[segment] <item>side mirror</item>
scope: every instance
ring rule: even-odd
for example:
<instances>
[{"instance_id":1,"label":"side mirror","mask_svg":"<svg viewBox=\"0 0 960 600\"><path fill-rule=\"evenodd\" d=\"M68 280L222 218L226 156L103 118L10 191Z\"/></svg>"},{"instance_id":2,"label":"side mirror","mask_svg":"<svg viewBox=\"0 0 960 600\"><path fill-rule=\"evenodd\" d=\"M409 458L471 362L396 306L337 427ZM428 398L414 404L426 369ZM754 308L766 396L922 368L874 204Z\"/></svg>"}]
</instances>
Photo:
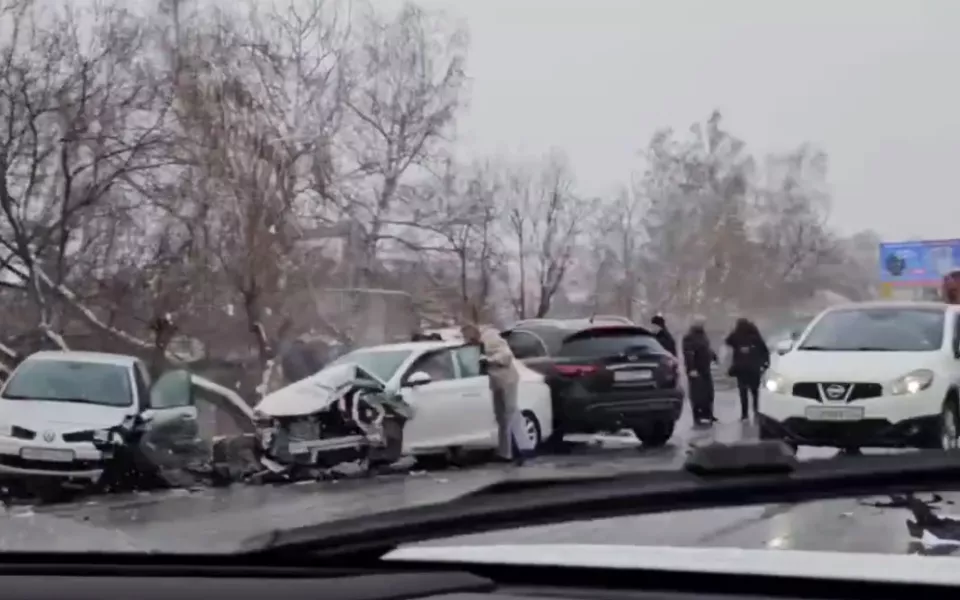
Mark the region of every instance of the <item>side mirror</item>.
<instances>
[{"instance_id":1,"label":"side mirror","mask_svg":"<svg viewBox=\"0 0 960 600\"><path fill-rule=\"evenodd\" d=\"M406 380L403 387L418 387L430 383L432 380L431 376L427 373L423 371L418 371L411 374Z\"/></svg>"},{"instance_id":2,"label":"side mirror","mask_svg":"<svg viewBox=\"0 0 960 600\"><path fill-rule=\"evenodd\" d=\"M778 355L783 355L789 352L793 348L794 344L794 340L790 339L787 339L778 341L775 346L775 350Z\"/></svg>"},{"instance_id":3,"label":"side mirror","mask_svg":"<svg viewBox=\"0 0 960 600\"><path fill-rule=\"evenodd\" d=\"M156 380L150 389L150 396L148 400L148 408L155 409L175 408L179 407L192 406L194 402L192 380L191 374L185 370L176 370L165 373Z\"/></svg>"}]
</instances>

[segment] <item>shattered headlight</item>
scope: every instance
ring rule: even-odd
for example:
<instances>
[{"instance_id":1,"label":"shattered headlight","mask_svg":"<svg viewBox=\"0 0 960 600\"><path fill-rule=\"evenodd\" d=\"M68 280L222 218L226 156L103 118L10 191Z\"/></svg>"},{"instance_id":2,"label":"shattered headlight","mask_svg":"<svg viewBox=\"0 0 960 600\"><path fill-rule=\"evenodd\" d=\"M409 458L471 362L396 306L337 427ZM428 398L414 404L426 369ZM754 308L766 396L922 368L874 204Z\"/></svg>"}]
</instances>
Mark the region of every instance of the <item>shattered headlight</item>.
<instances>
[{"instance_id":1,"label":"shattered headlight","mask_svg":"<svg viewBox=\"0 0 960 600\"><path fill-rule=\"evenodd\" d=\"M262 450L270 450L275 442L277 433L277 426L275 420L270 416L258 411L254 413L253 419L256 429L257 439Z\"/></svg>"}]
</instances>

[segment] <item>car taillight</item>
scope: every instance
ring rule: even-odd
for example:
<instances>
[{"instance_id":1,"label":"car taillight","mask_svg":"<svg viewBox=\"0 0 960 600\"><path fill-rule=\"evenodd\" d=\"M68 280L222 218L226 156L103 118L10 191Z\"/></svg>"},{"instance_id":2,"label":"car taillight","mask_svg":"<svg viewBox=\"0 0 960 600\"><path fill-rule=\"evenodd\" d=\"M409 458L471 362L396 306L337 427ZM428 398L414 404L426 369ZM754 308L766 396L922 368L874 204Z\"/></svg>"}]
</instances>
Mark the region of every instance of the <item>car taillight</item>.
<instances>
[{"instance_id":1,"label":"car taillight","mask_svg":"<svg viewBox=\"0 0 960 600\"><path fill-rule=\"evenodd\" d=\"M679 375L679 364L678 360L670 356L665 356L661 358L661 364L663 369L666 373L669 380L676 379Z\"/></svg>"},{"instance_id":2,"label":"car taillight","mask_svg":"<svg viewBox=\"0 0 960 600\"><path fill-rule=\"evenodd\" d=\"M594 365L556 365L555 368L556 372L562 375L572 377L577 377L595 373L598 369L598 367Z\"/></svg>"}]
</instances>

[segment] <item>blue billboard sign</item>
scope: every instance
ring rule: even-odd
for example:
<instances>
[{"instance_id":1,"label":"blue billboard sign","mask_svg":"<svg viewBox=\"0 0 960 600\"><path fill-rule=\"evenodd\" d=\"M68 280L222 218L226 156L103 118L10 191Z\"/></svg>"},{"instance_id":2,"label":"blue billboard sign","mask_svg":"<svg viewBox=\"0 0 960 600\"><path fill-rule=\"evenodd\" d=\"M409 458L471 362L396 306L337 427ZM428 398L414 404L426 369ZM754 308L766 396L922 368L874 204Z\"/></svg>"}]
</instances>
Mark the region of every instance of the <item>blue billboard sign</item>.
<instances>
[{"instance_id":1,"label":"blue billboard sign","mask_svg":"<svg viewBox=\"0 0 960 600\"><path fill-rule=\"evenodd\" d=\"M880 281L887 284L904 286L939 285L945 275L956 269L960 269L960 239L952 240L914 241L891 243L881 243L879 251L879 263Z\"/></svg>"}]
</instances>

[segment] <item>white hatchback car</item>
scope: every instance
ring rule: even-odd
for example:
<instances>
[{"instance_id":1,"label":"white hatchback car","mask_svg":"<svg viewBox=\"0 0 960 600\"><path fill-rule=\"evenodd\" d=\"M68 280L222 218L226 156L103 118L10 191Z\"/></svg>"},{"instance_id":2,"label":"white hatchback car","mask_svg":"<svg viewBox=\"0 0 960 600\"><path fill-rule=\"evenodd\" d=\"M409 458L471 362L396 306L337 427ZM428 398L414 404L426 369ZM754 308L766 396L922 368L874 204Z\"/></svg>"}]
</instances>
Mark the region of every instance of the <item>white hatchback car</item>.
<instances>
[{"instance_id":1,"label":"white hatchback car","mask_svg":"<svg viewBox=\"0 0 960 600\"><path fill-rule=\"evenodd\" d=\"M829 308L818 315L795 343L784 339L776 348L782 355L765 378L760 400L758 420L762 439L781 439L796 447L802 445L855 449L870 447L956 448L958 438L960 367L960 306L928 302L882 302L855 303Z\"/></svg>"}]
</instances>

